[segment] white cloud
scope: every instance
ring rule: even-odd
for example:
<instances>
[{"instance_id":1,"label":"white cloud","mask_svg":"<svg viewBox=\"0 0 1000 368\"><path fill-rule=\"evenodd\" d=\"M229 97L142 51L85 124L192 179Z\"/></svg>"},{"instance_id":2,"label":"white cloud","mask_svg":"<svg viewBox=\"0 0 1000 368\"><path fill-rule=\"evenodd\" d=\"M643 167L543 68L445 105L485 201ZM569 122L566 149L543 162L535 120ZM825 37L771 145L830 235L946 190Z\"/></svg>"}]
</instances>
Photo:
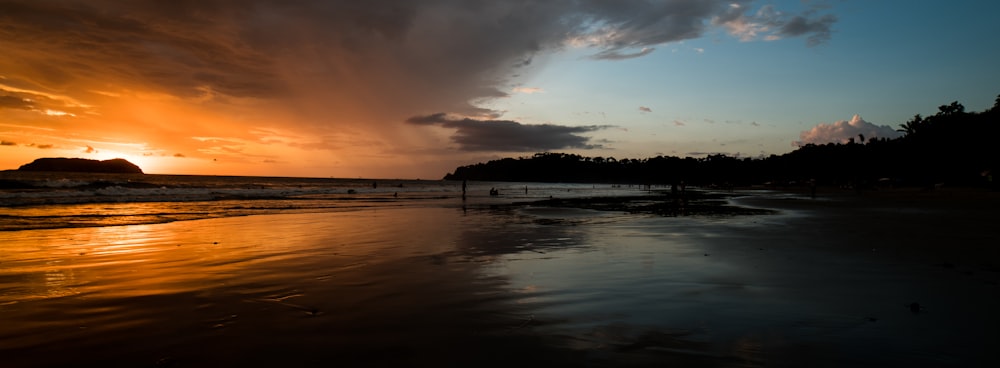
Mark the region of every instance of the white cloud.
<instances>
[{"instance_id":1,"label":"white cloud","mask_svg":"<svg viewBox=\"0 0 1000 368\"><path fill-rule=\"evenodd\" d=\"M46 115L53 116L71 116L75 117L76 115L74 114L62 111L49 109L45 109L43 113Z\"/></svg>"},{"instance_id":2,"label":"white cloud","mask_svg":"<svg viewBox=\"0 0 1000 368\"><path fill-rule=\"evenodd\" d=\"M518 93L529 94L540 93L544 93L544 89L537 87L517 87L512 89L513 92Z\"/></svg>"},{"instance_id":3,"label":"white cloud","mask_svg":"<svg viewBox=\"0 0 1000 368\"><path fill-rule=\"evenodd\" d=\"M800 133L800 139L792 143L793 146L803 146L809 144L845 143L852 139L859 140L859 135L863 135L865 139L886 138L896 138L902 135L901 133L886 125L876 125L864 120L859 115L855 115L848 121L842 120L829 124L821 123L809 130Z\"/></svg>"}]
</instances>

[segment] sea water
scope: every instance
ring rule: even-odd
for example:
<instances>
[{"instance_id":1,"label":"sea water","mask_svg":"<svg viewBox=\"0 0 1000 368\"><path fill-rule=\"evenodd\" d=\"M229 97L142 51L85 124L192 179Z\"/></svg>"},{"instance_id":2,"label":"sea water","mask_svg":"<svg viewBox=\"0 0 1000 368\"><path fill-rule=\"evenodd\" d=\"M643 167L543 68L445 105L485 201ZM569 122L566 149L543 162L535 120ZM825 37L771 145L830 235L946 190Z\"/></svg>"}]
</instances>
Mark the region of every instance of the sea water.
<instances>
[{"instance_id":1,"label":"sea water","mask_svg":"<svg viewBox=\"0 0 1000 368\"><path fill-rule=\"evenodd\" d=\"M506 204L553 198L634 195L649 193L640 186L601 184L492 182L467 182L464 194L461 181L427 180L316 178L127 174L49 173L0 171L0 231L53 228L126 225L158 223L207 218L295 212L340 211L385 206L473 206ZM491 188L499 191L499 195L490 195Z\"/></svg>"}]
</instances>

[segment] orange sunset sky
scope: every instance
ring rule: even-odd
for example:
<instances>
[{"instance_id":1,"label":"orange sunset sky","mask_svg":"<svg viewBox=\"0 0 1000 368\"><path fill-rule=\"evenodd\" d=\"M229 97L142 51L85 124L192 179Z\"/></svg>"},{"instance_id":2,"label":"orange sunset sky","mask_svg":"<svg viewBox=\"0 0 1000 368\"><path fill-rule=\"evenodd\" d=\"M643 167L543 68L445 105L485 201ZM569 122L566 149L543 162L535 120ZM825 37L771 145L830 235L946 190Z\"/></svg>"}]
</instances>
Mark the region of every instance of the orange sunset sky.
<instances>
[{"instance_id":1,"label":"orange sunset sky","mask_svg":"<svg viewBox=\"0 0 1000 368\"><path fill-rule=\"evenodd\" d=\"M913 115L958 98L973 111L991 105L997 74L980 75L996 58L972 55L973 48L955 47L954 59L913 58L909 56L935 39L908 24L889 26L871 21L888 10L869 2L709 0L637 1L265 1L0 1L0 169L14 169L39 157L126 158L148 173L438 179L459 165L548 151L607 157L702 156L715 153L750 156L786 153L804 142L838 141L838 135L894 136L893 127ZM943 36L986 34L997 28L985 9L956 6L963 27L942 27ZM910 81L946 65L956 71L946 78L923 78L921 82L934 88L916 89ZM912 62L892 63L885 44ZM911 7L898 12L932 12L930 7Z\"/></svg>"}]
</instances>

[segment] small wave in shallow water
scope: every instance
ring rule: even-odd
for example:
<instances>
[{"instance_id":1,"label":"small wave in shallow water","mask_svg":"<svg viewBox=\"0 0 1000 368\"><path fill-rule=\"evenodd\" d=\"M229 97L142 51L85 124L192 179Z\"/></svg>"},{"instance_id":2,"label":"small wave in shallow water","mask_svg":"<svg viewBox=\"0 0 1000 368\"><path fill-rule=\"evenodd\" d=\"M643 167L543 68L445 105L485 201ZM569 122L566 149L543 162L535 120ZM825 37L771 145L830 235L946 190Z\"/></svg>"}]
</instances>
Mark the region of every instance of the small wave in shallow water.
<instances>
[{"instance_id":1,"label":"small wave in shallow water","mask_svg":"<svg viewBox=\"0 0 1000 368\"><path fill-rule=\"evenodd\" d=\"M258 177L60 173L42 173L7 171L0 174L0 231L161 223L194 219L295 212L337 211L374 207L427 206L461 206L472 207L507 204L516 201L531 201L544 199L598 196L617 196L626 193L645 193L637 186L632 188L609 185L581 184L471 182L463 196L461 182L430 180L394 180ZM499 189L500 195L489 195L491 189Z\"/></svg>"}]
</instances>

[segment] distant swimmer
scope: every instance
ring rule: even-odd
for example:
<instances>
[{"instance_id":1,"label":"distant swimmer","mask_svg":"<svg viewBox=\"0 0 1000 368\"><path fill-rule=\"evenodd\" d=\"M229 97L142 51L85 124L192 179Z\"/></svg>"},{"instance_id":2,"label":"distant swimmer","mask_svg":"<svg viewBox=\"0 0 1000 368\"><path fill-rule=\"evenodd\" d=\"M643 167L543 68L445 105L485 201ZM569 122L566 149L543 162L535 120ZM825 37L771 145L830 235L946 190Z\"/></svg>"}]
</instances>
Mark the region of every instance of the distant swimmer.
<instances>
[{"instance_id":1,"label":"distant swimmer","mask_svg":"<svg viewBox=\"0 0 1000 368\"><path fill-rule=\"evenodd\" d=\"M491 197L492 196L497 196L499 195L499 191L497 189L493 188L491 188L489 193Z\"/></svg>"}]
</instances>

